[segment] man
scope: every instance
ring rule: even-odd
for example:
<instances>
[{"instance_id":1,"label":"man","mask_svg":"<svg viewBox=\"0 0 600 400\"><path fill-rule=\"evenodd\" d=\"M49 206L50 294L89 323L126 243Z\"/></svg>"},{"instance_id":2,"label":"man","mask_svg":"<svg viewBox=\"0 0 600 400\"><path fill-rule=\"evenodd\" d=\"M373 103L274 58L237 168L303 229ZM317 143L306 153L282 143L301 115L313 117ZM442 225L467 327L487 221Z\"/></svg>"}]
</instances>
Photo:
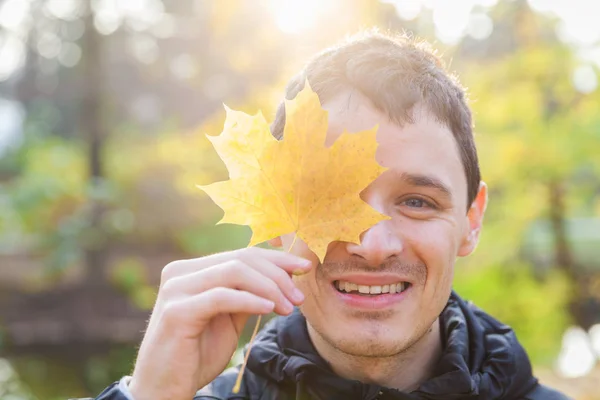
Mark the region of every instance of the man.
<instances>
[{"instance_id":1,"label":"man","mask_svg":"<svg viewBox=\"0 0 600 400\"><path fill-rule=\"evenodd\" d=\"M286 98L295 98L307 78L329 115L328 143L332 142L345 130L355 132L378 126L378 162L388 169L362 193L363 199L375 209L391 217L363 233L360 243L332 242L322 264L303 242L296 242L289 254L274 250L249 248L169 264L163 271L158 297L132 374L106 389L97 399L168 400L215 399L566 399L563 395L539 384L532 375L530 361L510 329L451 292L455 259L473 253L478 241L487 201L487 186L481 181L470 113L463 90L430 49L405 37L393 37L369 31L317 55L287 87ZM249 315L273 312L281 314L260 332L250 354L239 394L231 394L240 367L224 371L235 349L242 329ZM281 104L272 127L273 135L281 138L285 121L284 108ZM293 241L291 235L273 239L270 244L288 249Z\"/></svg>"}]
</instances>

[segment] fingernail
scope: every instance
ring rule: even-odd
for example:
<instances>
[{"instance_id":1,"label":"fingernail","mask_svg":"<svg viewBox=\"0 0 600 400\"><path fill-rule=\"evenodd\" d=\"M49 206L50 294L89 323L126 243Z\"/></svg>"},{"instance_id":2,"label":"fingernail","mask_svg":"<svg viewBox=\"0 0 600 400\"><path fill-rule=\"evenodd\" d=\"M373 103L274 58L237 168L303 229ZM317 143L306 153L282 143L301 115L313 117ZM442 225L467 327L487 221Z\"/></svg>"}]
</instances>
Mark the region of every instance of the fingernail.
<instances>
[{"instance_id":1,"label":"fingernail","mask_svg":"<svg viewBox=\"0 0 600 400\"><path fill-rule=\"evenodd\" d=\"M297 288L294 288L294 290L292 294L292 297L294 301L299 302L303 301L305 298L305 297L301 291Z\"/></svg>"},{"instance_id":2,"label":"fingernail","mask_svg":"<svg viewBox=\"0 0 600 400\"><path fill-rule=\"evenodd\" d=\"M303 269L297 269L293 271L292 274L296 276L305 275L303 274L307 273L307 271Z\"/></svg>"}]
</instances>

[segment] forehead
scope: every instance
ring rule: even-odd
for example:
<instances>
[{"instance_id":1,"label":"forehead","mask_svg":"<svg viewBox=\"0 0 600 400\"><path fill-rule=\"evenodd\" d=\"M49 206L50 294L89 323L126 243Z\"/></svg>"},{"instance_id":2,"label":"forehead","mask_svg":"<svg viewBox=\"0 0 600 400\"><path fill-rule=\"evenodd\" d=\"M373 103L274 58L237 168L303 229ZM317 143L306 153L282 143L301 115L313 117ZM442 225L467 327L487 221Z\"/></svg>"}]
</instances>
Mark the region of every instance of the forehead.
<instances>
[{"instance_id":1,"label":"forehead","mask_svg":"<svg viewBox=\"0 0 600 400\"><path fill-rule=\"evenodd\" d=\"M466 202L466 178L456 142L449 128L435 119L427 110L419 106L415 108L414 123L401 126L393 122L383 113L375 109L369 100L359 93L348 91L342 93L323 103L323 108L329 112L329 126L326 145L330 145L345 131L352 133L378 126L377 138L379 145L376 157L381 165L390 169L383 175L396 176L406 173L424 175L428 175L439 180L452 189L456 200Z\"/></svg>"}]
</instances>

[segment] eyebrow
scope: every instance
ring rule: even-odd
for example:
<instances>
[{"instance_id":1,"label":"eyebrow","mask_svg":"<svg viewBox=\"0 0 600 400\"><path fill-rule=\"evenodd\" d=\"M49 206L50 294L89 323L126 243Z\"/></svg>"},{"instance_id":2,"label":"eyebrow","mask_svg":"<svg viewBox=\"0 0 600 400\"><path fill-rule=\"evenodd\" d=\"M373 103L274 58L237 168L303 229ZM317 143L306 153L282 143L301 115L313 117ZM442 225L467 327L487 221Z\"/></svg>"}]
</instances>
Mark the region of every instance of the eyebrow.
<instances>
[{"instance_id":1,"label":"eyebrow","mask_svg":"<svg viewBox=\"0 0 600 400\"><path fill-rule=\"evenodd\" d=\"M453 196L452 192L449 187L438 179L434 177L426 175L421 174L405 173L401 173L400 180L414 186L431 188L437 190L447 197L452 200Z\"/></svg>"}]
</instances>

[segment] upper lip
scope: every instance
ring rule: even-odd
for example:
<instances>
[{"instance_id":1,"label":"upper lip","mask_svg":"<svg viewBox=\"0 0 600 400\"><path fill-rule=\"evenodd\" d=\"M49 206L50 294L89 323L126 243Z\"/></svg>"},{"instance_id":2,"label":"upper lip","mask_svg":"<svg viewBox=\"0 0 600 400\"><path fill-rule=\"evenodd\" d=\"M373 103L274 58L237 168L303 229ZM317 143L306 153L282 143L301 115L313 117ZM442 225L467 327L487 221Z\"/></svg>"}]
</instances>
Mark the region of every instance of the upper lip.
<instances>
[{"instance_id":1,"label":"upper lip","mask_svg":"<svg viewBox=\"0 0 600 400\"><path fill-rule=\"evenodd\" d=\"M332 282L339 281L354 283L360 285L375 286L379 286L399 283L402 282L407 282L412 283L410 279L396 274L379 273L375 274L360 274L349 274L333 277Z\"/></svg>"}]
</instances>

